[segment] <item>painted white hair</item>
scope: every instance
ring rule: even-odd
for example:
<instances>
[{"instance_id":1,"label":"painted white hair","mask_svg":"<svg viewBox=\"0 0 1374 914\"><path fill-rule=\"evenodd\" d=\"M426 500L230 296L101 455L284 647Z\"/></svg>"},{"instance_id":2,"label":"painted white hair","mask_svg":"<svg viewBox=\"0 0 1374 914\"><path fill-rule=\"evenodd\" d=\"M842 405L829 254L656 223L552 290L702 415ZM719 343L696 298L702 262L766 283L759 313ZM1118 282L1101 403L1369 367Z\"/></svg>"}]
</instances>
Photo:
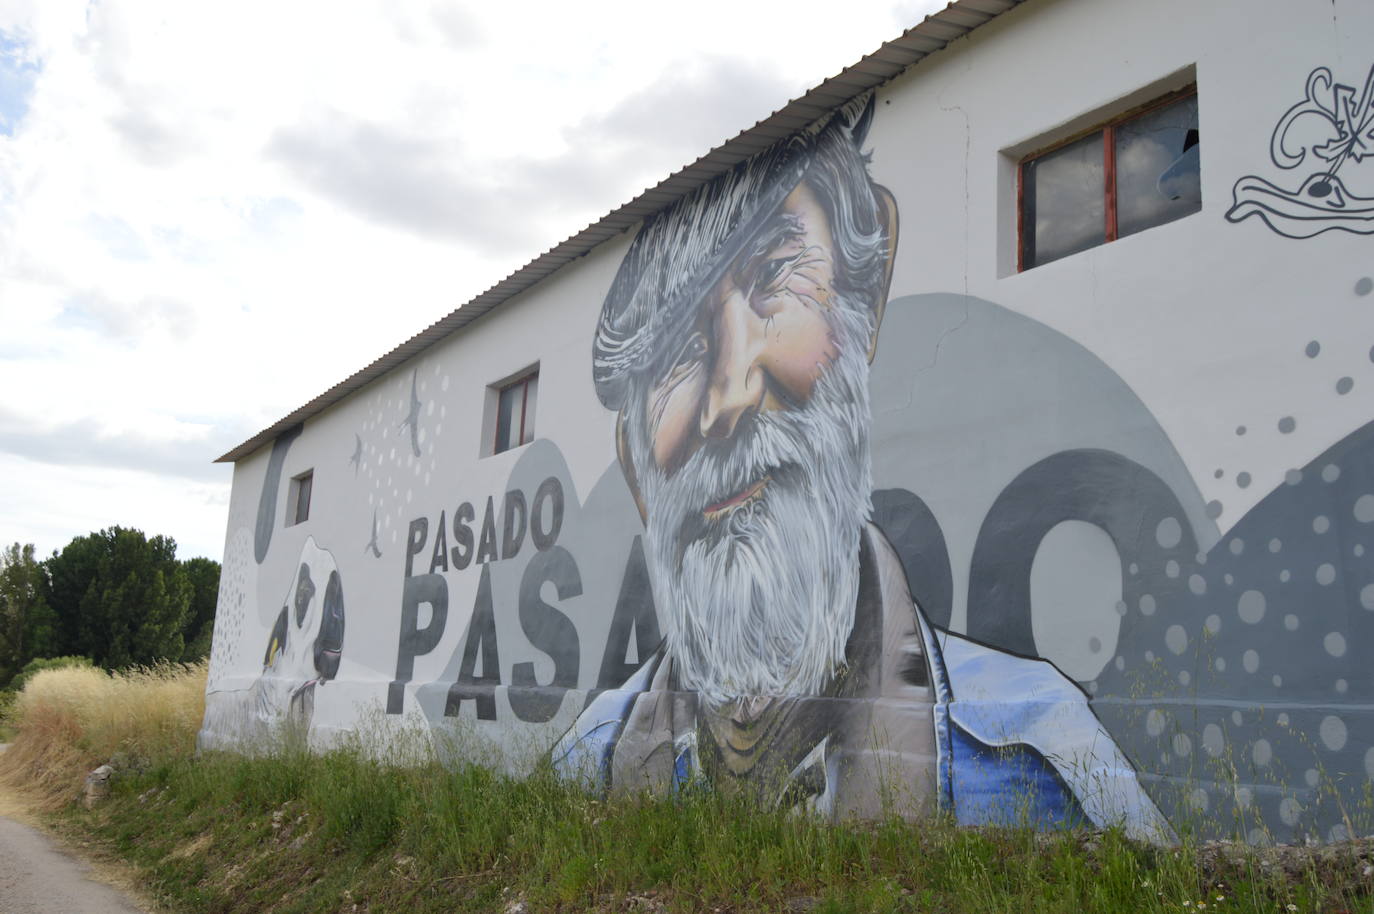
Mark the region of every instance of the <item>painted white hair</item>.
<instances>
[{"instance_id":1,"label":"painted white hair","mask_svg":"<svg viewBox=\"0 0 1374 914\"><path fill-rule=\"evenodd\" d=\"M860 536L871 513L870 415L867 354L874 317L865 305L838 296L827 315L839 350L836 359L823 369L808 401L792 408L758 413L743 420L733 439L708 442L674 473L666 475L651 458L642 409L629 409L630 446L646 505L649 566L655 600L665 623L682 687L695 690L717 708L737 698L819 694L844 662L846 644L854 624ZM766 476L772 479L758 500L740 507L715 525L702 520L702 509Z\"/></svg>"}]
</instances>

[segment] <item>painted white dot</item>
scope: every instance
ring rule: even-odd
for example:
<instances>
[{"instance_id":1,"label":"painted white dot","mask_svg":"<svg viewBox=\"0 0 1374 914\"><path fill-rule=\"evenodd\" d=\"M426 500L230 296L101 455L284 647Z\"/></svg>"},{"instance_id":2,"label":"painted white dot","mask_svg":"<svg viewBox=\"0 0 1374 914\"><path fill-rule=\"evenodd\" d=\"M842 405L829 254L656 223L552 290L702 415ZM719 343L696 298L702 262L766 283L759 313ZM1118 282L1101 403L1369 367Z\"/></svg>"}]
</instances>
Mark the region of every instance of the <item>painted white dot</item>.
<instances>
[{"instance_id":1,"label":"painted white dot","mask_svg":"<svg viewBox=\"0 0 1374 914\"><path fill-rule=\"evenodd\" d=\"M1238 710L1233 710L1231 717L1234 726L1241 726L1243 721L1242 713Z\"/></svg>"},{"instance_id":2,"label":"painted white dot","mask_svg":"<svg viewBox=\"0 0 1374 914\"><path fill-rule=\"evenodd\" d=\"M1348 691L1348 681L1342 678L1335 681L1334 688L1338 693L1343 694Z\"/></svg>"},{"instance_id":3,"label":"painted white dot","mask_svg":"<svg viewBox=\"0 0 1374 914\"><path fill-rule=\"evenodd\" d=\"M1324 746L1331 751L1340 751L1346 745L1348 734L1346 725L1342 719L1334 715L1329 715L1323 718L1319 726L1319 736Z\"/></svg>"},{"instance_id":4,"label":"painted white dot","mask_svg":"<svg viewBox=\"0 0 1374 914\"><path fill-rule=\"evenodd\" d=\"M1222 729L1216 723L1209 723L1204 727L1201 740L1203 748L1212 757L1220 756L1224 748L1224 735Z\"/></svg>"},{"instance_id":5,"label":"painted white dot","mask_svg":"<svg viewBox=\"0 0 1374 914\"><path fill-rule=\"evenodd\" d=\"M1361 588L1359 597L1362 607L1368 610L1374 610L1374 584L1368 584Z\"/></svg>"},{"instance_id":6,"label":"painted white dot","mask_svg":"<svg viewBox=\"0 0 1374 914\"><path fill-rule=\"evenodd\" d=\"M1291 613L1284 616L1284 627L1290 631L1295 631L1298 629L1300 622L1299 618L1294 614Z\"/></svg>"},{"instance_id":7,"label":"painted white dot","mask_svg":"<svg viewBox=\"0 0 1374 914\"><path fill-rule=\"evenodd\" d=\"M1330 563L1324 563L1317 568L1315 578L1318 584L1323 586L1327 586L1334 582L1336 575L1336 568Z\"/></svg>"},{"instance_id":8,"label":"painted white dot","mask_svg":"<svg viewBox=\"0 0 1374 914\"><path fill-rule=\"evenodd\" d=\"M1365 751L1364 760L1364 767L1368 778L1374 781L1374 747L1371 747Z\"/></svg>"},{"instance_id":9,"label":"painted white dot","mask_svg":"<svg viewBox=\"0 0 1374 914\"><path fill-rule=\"evenodd\" d=\"M1226 573L1223 577L1224 582L1228 586L1234 585L1234 578L1232 574Z\"/></svg>"},{"instance_id":10,"label":"painted white dot","mask_svg":"<svg viewBox=\"0 0 1374 914\"><path fill-rule=\"evenodd\" d=\"M1252 748L1252 758L1255 765L1263 767L1268 765L1272 758L1272 748L1267 740L1263 739L1259 739L1254 744Z\"/></svg>"},{"instance_id":11,"label":"painted white dot","mask_svg":"<svg viewBox=\"0 0 1374 914\"><path fill-rule=\"evenodd\" d=\"M1204 625L1207 632L1214 635L1221 629L1222 621L1218 614L1211 614L1206 619Z\"/></svg>"},{"instance_id":12,"label":"painted white dot","mask_svg":"<svg viewBox=\"0 0 1374 914\"><path fill-rule=\"evenodd\" d=\"M1289 715L1285 712L1280 712L1276 718L1277 723L1282 727L1288 727L1290 720Z\"/></svg>"},{"instance_id":13,"label":"painted white dot","mask_svg":"<svg viewBox=\"0 0 1374 914\"><path fill-rule=\"evenodd\" d=\"M1229 549L1232 554L1237 556L1243 553L1244 549L1244 541L1240 538L1237 537L1230 540L1229 545Z\"/></svg>"},{"instance_id":14,"label":"painted white dot","mask_svg":"<svg viewBox=\"0 0 1374 914\"><path fill-rule=\"evenodd\" d=\"M1139 598L1138 605L1141 612L1145 615L1153 615L1156 610L1157 606L1155 599L1151 594L1144 594Z\"/></svg>"},{"instance_id":15,"label":"painted white dot","mask_svg":"<svg viewBox=\"0 0 1374 914\"><path fill-rule=\"evenodd\" d=\"M1224 658L1216 658L1213 665L1218 672L1224 672L1226 668L1226 662Z\"/></svg>"},{"instance_id":16,"label":"painted white dot","mask_svg":"<svg viewBox=\"0 0 1374 914\"><path fill-rule=\"evenodd\" d=\"M1256 650L1250 649L1244 652L1242 659L1242 666L1247 673L1255 673L1259 667L1259 656Z\"/></svg>"},{"instance_id":17,"label":"painted white dot","mask_svg":"<svg viewBox=\"0 0 1374 914\"><path fill-rule=\"evenodd\" d=\"M1281 675L1275 674L1271 680L1272 684L1277 688L1282 686L1283 679Z\"/></svg>"},{"instance_id":18,"label":"painted white dot","mask_svg":"<svg viewBox=\"0 0 1374 914\"><path fill-rule=\"evenodd\" d=\"M1188 686L1191 681L1191 673L1187 670L1182 670L1178 675L1178 680L1182 686Z\"/></svg>"},{"instance_id":19,"label":"painted white dot","mask_svg":"<svg viewBox=\"0 0 1374 914\"><path fill-rule=\"evenodd\" d=\"M1165 642L1170 651L1177 655L1181 654L1186 650L1188 642L1187 634L1185 630L1181 625L1176 624L1171 626L1166 630L1165 637Z\"/></svg>"},{"instance_id":20,"label":"painted white dot","mask_svg":"<svg viewBox=\"0 0 1374 914\"><path fill-rule=\"evenodd\" d=\"M1280 571L1279 578L1280 581L1285 583L1289 581L1291 577L1291 573L1286 569Z\"/></svg>"},{"instance_id":21,"label":"painted white dot","mask_svg":"<svg viewBox=\"0 0 1374 914\"><path fill-rule=\"evenodd\" d=\"M1201 788L1197 788L1192 791L1189 796L1189 803L1193 810L1199 812L1204 812L1208 809L1209 803L1209 798L1207 792Z\"/></svg>"},{"instance_id":22,"label":"painted white dot","mask_svg":"<svg viewBox=\"0 0 1374 914\"><path fill-rule=\"evenodd\" d=\"M1313 788L1317 787L1320 782L1320 773L1314 768L1310 768L1305 771L1304 776L1305 781L1309 787Z\"/></svg>"},{"instance_id":23,"label":"painted white dot","mask_svg":"<svg viewBox=\"0 0 1374 914\"><path fill-rule=\"evenodd\" d=\"M1178 545L1182 537L1182 528L1180 523L1176 518L1171 516L1160 521L1155 531L1157 543L1164 549L1171 549Z\"/></svg>"},{"instance_id":24,"label":"painted white dot","mask_svg":"<svg viewBox=\"0 0 1374 914\"><path fill-rule=\"evenodd\" d=\"M1166 574L1169 578L1177 578L1181 571L1179 563L1175 560L1171 559L1166 562L1165 570Z\"/></svg>"},{"instance_id":25,"label":"painted white dot","mask_svg":"<svg viewBox=\"0 0 1374 914\"><path fill-rule=\"evenodd\" d=\"M1334 464L1328 464L1322 469L1321 476L1324 481L1329 483L1334 482L1340 478L1340 468Z\"/></svg>"},{"instance_id":26,"label":"painted white dot","mask_svg":"<svg viewBox=\"0 0 1374 914\"><path fill-rule=\"evenodd\" d=\"M1155 656L1152 650L1147 650L1144 655L1145 661L1148 663L1153 663L1155 660Z\"/></svg>"},{"instance_id":27,"label":"painted white dot","mask_svg":"<svg viewBox=\"0 0 1374 914\"><path fill-rule=\"evenodd\" d=\"M1280 801L1279 808L1279 812L1280 818L1285 825L1292 827L1296 826L1303 808L1294 797L1285 797Z\"/></svg>"},{"instance_id":28,"label":"painted white dot","mask_svg":"<svg viewBox=\"0 0 1374 914\"><path fill-rule=\"evenodd\" d=\"M1172 747L1175 754L1180 758L1190 755L1192 750L1191 741L1187 735L1182 733L1174 734L1172 742Z\"/></svg>"},{"instance_id":29,"label":"painted white dot","mask_svg":"<svg viewBox=\"0 0 1374 914\"><path fill-rule=\"evenodd\" d=\"M1312 522L1312 528L1315 533L1320 534L1326 533L1330 527L1330 521L1325 515L1317 515Z\"/></svg>"},{"instance_id":30,"label":"painted white dot","mask_svg":"<svg viewBox=\"0 0 1374 914\"><path fill-rule=\"evenodd\" d=\"M1356 543L1352 549L1352 553L1357 557L1361 557L1364 555L1365 551L1363 544Z\"/></svg>"},{"instance_id":31,"label":"painted white dot","mask_svg":"<svg viewBox=\"0 0 1374 914\"><path fill-rule=\"evenodd\" d=\"M1263 593L1257 590L1251 589L1243 592L1239 597L1237 605L1239 615L1242 620L1250 624L1255 624L1263 620L1267 607L1267 602Z\"/></svg>"},{"instance_id":32,"label":"painted white dot","mask_svg":"<svg viewBox=\"0 0 1374 914\"><path fill-rule=\"evenodd\" d=\"M1119 671L1124 670L1125 666L1125 659L1122 655L1115 658L1114 665Z\"/></svg>"},{"instance_id":33,"label":"painted white dot","mask_svg":"<svg viewBox=\"0 0 1374 914\"><path fill-rule=\"evenodd\" d=\"M1271 553L1278 553L1282 548L1282 544L1281 540L1277 538L1274 538L1269 541L1268 548Z\"/></svg>"},{"instance_id":34,"label":"painted white dot","mask_svg":"<svg viewBox=\"0 0 1374 914\"><path fill-rule=\"evenodd\" d=\"M1364 494L1357 499L1353 507L1353 514L1356 520L1362 523L1367 523L1374 522L1374 495L1370 494Z\"/></svg>"},{"instance_id":35,"label":"painted white dot","mask_svg":"<svg viewBox=\"0 0 1374 914\"><path fill-rule=\"evenodd\" d=\"M1346 653L1347 647L1345 636L1338 632L1332 632L1327 634L1323 640L1323 645L1326 652L1333 657L1342 657Z\"/></svg>"},{"instance_id":36,"label":"painted white dot","mask_svg":"<svg viewBox=\"0 0 1374 914\"><path fill-rule=\"evenodd\" d=\"M1251 805L1253 801L1253 792L1251 788L1241 786L1236 788L1234 792L1234 796L1236 804L1240 809L1248 809Z\"/></svg>"},{"instance_id":37,"label":"painted white dot","mask_svg":"<svg viewBox=\"0 0 1374 914\"><path fill-rule=\"evenodd\" d=\"M1165 715L1159 709L1152 709L1147 713L1146 720L1146 726L1147 734L1153 737L1159 737L1163 732L1167 722Z\"/></svg>"},{"instance_id":38,"label":"painted white dot","mask_svg":"<svg viewBox=\"0 0 1374 914\"><path fill-rule=\"evenodd\" d=\"M1267 846L1271 843L1271 839L1267 832L1261 827L1256 827L1250 829L1247 833L1246 840L1249 845L1256 847L1262 847Z\"/></svg>"},{"instance_id":39,"label":"painted white dot","mask_svg":"<svg viewBox=\"0 0 1374 914\"><path fill-rule=\"evenodd\" d=\"M1202 575L1194 573L1189 578L1189 587L1192 593L1196 595L1205 595L1207 588L1206 582Z\"/></svg>"}]
</instances>

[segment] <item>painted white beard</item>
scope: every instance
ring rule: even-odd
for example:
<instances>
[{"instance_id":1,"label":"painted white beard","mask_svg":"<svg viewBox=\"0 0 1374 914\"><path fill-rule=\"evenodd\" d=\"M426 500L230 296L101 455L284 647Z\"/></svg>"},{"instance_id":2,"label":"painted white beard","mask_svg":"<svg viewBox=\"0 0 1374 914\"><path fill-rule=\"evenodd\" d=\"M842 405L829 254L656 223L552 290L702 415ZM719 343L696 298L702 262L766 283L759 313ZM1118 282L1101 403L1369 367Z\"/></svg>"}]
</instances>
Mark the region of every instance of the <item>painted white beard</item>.
<instances>
[{"instance_id":1,"label":"painted white beard","mask_svg":"<svg viewBox=\"0 0 1374 914\"><path fill-rule=\"evenodd\" d=\"M769 411L747 418L733 439L705 446L669 477L646 458L647 447L641 435L631 435L647 508L648 559L655 600L667 624L669 640L682 687L700 692L716 708L740 697L819 694L844 659L857 599L859 538L872 511L867 350L870 331L866 311L841 303L829 314L840 355L820 376L807 403L797 408ZM704 520L703 509L731 497L766 476L772 477L759 500L740 506L715 524Z\"/></svg>"}]
</instances>

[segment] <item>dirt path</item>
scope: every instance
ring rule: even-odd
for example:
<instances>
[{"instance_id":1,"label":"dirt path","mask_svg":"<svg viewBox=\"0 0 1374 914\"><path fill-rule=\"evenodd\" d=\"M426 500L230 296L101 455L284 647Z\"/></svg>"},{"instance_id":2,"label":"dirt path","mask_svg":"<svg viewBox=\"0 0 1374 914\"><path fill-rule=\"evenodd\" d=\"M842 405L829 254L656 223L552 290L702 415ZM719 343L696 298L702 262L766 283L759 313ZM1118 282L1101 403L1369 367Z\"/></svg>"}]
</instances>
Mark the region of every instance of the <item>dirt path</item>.
<instances>
[{"instance_id":1,"label":"dirt path","mask_svg":"<svg viewBox=\"0 0 1374 914\"><path fill-rule=\"evenodd\" d=\"M31 824L24 810L10 798L0 795L0 914L145 914L146 909L137 905L119 890L96 880L101 877L89 865L76 859Z\"/></svg>"}]
</instances>

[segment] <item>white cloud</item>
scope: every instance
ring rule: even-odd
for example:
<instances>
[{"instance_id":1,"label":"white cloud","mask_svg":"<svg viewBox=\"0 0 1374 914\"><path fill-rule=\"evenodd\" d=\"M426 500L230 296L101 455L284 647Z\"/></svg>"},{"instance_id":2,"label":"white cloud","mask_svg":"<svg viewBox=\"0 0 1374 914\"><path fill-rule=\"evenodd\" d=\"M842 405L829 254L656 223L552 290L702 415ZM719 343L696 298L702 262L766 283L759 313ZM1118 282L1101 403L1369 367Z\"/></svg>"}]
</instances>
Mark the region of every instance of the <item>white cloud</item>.
<instances>
[{"instance_id":1,"label":"white cloud","mask_svg":"<svg viewBox=\"0 0 1374 914\"><path fill-rule=\"evenodd\" d=\"M176 537L187 554L220 555L229 472L208 462L499 279L515 267L893 36L938 2L896 11L888 3L752 5L713 0L686 7L615 0L597 4L470 4L379 0L186 4L169 0L0 0L0 52L31 69L23 110L0 130L0 385L7 393L0 431L0 541L34 541L43 553L114 522ZM320 331L324 307L348 318ZM319 341L307 359L296 355L302 337Z\"/></svg>"}]
</instances>

